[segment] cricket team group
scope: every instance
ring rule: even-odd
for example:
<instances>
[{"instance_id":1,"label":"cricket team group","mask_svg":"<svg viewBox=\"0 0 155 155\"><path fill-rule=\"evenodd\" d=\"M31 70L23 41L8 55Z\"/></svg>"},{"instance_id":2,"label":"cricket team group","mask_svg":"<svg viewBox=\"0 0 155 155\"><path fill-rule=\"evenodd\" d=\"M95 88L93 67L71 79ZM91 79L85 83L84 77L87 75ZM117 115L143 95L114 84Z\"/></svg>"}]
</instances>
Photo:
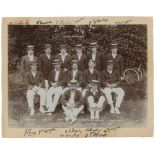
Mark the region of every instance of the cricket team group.
<instances>
[{"instance_id":1,"label":"cricket team group","mask_svg":"<svg viewBox=\"0 0 155 155\"><path fill-rule=\"evenodd\" d=\"M82 113L89 112L91 120L100 120L100 113L104 108L105 103L108 103L110 106L110 113L116 114L120 114L120 108L125 94L120 84L123 79L123 60L121 55L117 53L118 49L118 45L117 42L110 44L110 49L108 55L102 54L98 51L98 46L97 42L91 42L89 46L91 53L83 53L83 45L79 44L75 45L75 51L72 55L68 53L68 48L66 44L61 44L59 48L59 53L55 54L54 55L52 51L53 49L51 44L44 44L44 53L38 57L34 56L35 47L32 45L28 45L26 49L27 51L27 55L23 56L21 62L21 72L23 79L27 86L27 90L26 95L28 105L31 116L35 114L35 108L34 108L36 96L39 96L39 102L40 104L39 111L44 114L49 115L53 115L57 110L56 108L58 104L61 104L65 115L65 121L71 121L72 123L76 121L79 114ZM116 98L114 100L113 94Z\"/></svg>"}]
</instances>

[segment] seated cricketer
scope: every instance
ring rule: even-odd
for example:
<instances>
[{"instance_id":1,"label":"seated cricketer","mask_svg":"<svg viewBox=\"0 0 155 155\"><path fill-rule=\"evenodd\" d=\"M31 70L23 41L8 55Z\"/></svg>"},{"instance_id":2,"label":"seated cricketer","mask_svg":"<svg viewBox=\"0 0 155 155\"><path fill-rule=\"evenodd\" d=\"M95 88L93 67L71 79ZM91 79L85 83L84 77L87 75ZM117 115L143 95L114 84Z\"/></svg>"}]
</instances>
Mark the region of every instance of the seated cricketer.
<instances>
[{"instance_id":1,"label":"seated cricketer","mask_svg":"<svg viewBox=\"0 0 155 155\"><path fill-rule=\"evenodd\" d=\"M77 117L78 116L80 112L82 112L84 108L83 102L83 100L84 102L83 97L80 91L77 90L77 81L75 80L73 80L68 84L69 90L66 90L63 95L60 102L61 102L62 106L63 109L66 116L65 121L70 121L71 119L72 123L76 121Z\"/></svg>"},{"instance_id":2,"label":"seated cricketer","mask_svg":"<svg viewBox=\"0 0 155 155\"><path fill-rule=\"evenodd\" d=\"M115 70L113 70L113 60L108 60L107 63L107 69L101 72L101 78L102 86L104 87L103 91L106 96L108 103L109 104L111 108L110 113L113 113L120 114L119 107L120 109L121 104L125 94L123 90L120 86L121 77L120 76L119 72ZM114 105L112 97L112 93L115 93L116 95L116 103L114 107Z\"/></svg>"},{"instance_id":3,"label":"seated cricketer","mask_svg":"<svg viewBox=\"0 0 155 155\"><path fill-rule=\"evenodd\" d=\"M68 71L67 74L66 78L68 79L66 79L68 84L69 84L71 80L76 80L78 85L77 86L77 90L79 90L81 92L84 85L83 77L83 73L82 72L78 70L78 61L76 60L72 60L72 70ZM70 88L66 87L64 90L64 91Z\"/></svg>"},{"instance_id":4,"label":"seated cricketer","mask_svg":"<svg viewBox=\"0 0 155 155\"><path fill-rule=\"evenodd\" d=\"M40 97L40 107L39 111L42 113L44 113L48 110L47 109L45 105L46 101L46 93L44 89L44 81L42 75L43 74L39 71L37 71L37 62L35 61L31 61L31 70L27 73L26 77L27 89L28 87L27 94L27 99L28 105L30 109L30 115L34 115L35 111L34 110L34 103L35 95L39 95Z\"/></svg>"},{"instance_id":5,"label":"seated cricketer","mask_svg":"<svg viewBox=\"0 0 155 155\"><path fill-rule=\"evenodd\" d=\"M82 94L84 97L86 92L90 87L90 83L92 80L96 80L100 82L101 81L100 72L99 71L95 69L95 63L91 58L88 63L88 67L90 67L88 69L84 71L83 75L85 87L82 92Z\"/></svg>"},{"instance_id":6,"label":"seated cricketer","mask_svg":"<svg viewBox=\"0 0 155 155\"><path fill-rule=\"evenodd\" d=\"M50 86L50 87L47 93L47 105L46 103L48 110L48 112L52 114L52 112L54 112L56 107L58 104L60 98L62 94L63 89L65 86L66 82L65 77L65 72L60 69L61 63L59 59L55 60L54 61L55 68L49 75L48 81Z\"/></svg>"},{"instance_id":7,"label":"seated cricketer","mask_svg":"<svg viewBox=\"0 0 155 155\"><path fill-rule=\"evenodd\" d=\"M85 97L87 101L88 105L88 108L90 112L90 119L92 120L96 119L100 119L100 115L99 115L102 110L104 105L105 99L104 95L102 91L99 87L99 81L95 80L92 80L91 83L91 88L88 90L87 91Z\"/></svg>"}]
</instances>

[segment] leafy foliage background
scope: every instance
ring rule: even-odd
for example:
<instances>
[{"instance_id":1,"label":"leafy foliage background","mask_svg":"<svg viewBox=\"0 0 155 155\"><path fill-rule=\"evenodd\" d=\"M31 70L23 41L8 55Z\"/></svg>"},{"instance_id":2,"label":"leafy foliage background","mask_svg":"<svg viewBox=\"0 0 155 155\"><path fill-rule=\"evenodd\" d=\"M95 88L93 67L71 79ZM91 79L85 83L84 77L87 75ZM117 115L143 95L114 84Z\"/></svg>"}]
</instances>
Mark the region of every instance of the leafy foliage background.
<instances>
[{"instance_id":1,"label":"leafy foliage background","mask_svg":"<svg viewBox=\"0 0 155 155\"><path fill-rule=\"evenodd\" d=\"M35 46L35 56L39 56L43 51L44 44L48 43L52 44L53 48L52 50L55 54L59 52L59 45L65 42L68 46L68 51L71 55L75 52L74 48L75 44L81 42L84 46L84 53L90 53L89 45L91 41L97 41L99 45L98 51L102 53L108 54L110 50L110 43L117 40L118 46L118 51L123 57L124 63L124 67L127 68L138 67L141 62L143 69L146 69L147 63L147 26L145 25L86 25L29 25L8 25L8 57L9 61L8 62L9 72L13 72L17 70L20 65L21 57L26 54L26 45L30 44ZM74 37L75 35L80 37ZM71 37L64 37L69 36Z\"/></svg>"}]
</instances>

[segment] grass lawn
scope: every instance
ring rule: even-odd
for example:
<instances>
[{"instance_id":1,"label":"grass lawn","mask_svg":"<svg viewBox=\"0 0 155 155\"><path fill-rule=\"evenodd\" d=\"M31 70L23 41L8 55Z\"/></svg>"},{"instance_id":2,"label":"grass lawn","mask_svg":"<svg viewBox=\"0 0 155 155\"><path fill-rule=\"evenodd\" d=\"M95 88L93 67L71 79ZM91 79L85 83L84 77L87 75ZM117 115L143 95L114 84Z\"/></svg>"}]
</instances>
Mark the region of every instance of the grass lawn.
<instances>
[{"instance_id":1,"label":"grass lawn","mask_svg":"<svg viewBox=\"0 0 155 155\"><path fill-rule=\"evenodd\" d=\"M78 120L74 123L72 124L68 122L66 123L64 120L65 115L64 115L60 105L57 107L56 112L52 114L54 115L49 116L42 114L38 112L38 108L36 108L36 112L34 116L29 116L27 103L26 100L24 92L26 92L24 85L21 78L20 74L16 73L10 73L8 79L9 77L9 101L8 105L9 111L9 127L21 128L46 127L141 127L146 125L146 109L147 105L146 92L146 77L143 77L143 80L134 84L129 84L124 81L122 83L122 87L125 91L125 95L124 100L121 107L121 113L120 115L112 114L109 113L109 107L107 106L100 114L101 119L98 121L93 121L93 122L89 119L90 117L89 112L82 114L78 115Z\"/></svg>"}]
</instances>

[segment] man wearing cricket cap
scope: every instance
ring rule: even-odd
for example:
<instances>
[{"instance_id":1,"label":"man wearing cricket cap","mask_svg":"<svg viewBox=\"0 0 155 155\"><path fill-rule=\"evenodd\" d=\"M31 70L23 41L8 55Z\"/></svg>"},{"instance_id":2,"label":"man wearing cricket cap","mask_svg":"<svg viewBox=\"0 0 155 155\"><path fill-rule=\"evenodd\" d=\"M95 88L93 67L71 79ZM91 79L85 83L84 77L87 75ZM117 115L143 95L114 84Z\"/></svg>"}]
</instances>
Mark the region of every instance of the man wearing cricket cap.
<instances>
[{"instance_id":1,"label":"man wearing cricket cap","mask_svg":"<svg viewBox=\"0 0 155 155\"><path fill-rule=\"evenodd\" d=\"M72 123L76 121L77 117L79 114L79 113L83 111L84 107L83 102L84 102L83 97L80 91L77 90L78 85L76 80L71 80L69 84L68 83L69 90L66 90L63 95L60 102L61 102L63 110L64 110L66 116L65 121L70 121L70 119Z\"/></svg>"},{"instance_id":2,"label":"man wearing cricket cap","mask_svg":"<svg viewBox=\"0 0 155 155\"><path fill-rule=\"evenodd\" d=\"M52 64L54 59L54 55L50 53L52 53L52 48L51 44L45 44L44 47L44 53L40 55L39 60L39 69L42 73L45 80L48 80L49 73L51 72L52 68Z\"/></svg>"},{"instance_id":3,"label":"man wearing cricket cap","mask_svg":"<svg viewBox=\"0 0 155 155\"><path fill-rule=\"evenodd\" d=\"M34 115L35 111L34 110L34 101L35 95L39 95L40 97L40 106L39 110L41 113L45 113L47 110L46 105L45 107L46 97L46 93L44 89L44 82L42 74L40 71L37 71L37 62L35 61L31 61L31 63L30 61L31 69L27 74L26 76L27 90L28 88L27 93L27 102L30 109L30 114L31 116Z\"/></svg>"},{"instance_id":4,"label":"man wearing cricket cap","mask_svg":"<svg viewBox=\"0 0 155 155\"><path fill-rule=\"evenodd\" d=\"M85 97L88 103L88 108L90 112L90 119L92 120L96 119L100 119L100 115L99 115L103 108L104 103L105 99L104 95L102 91L99 87L99 83L100 85L99 81L95 80L92 80L90 83L91 86L89 90L87 90L86 95Z\"/></svg>"},{"instance_id":5,"label":"man wearing cricket cap","mask_svg":"<svg viewBox=\"0 0 155 155\"><path fill-rule=\"evenodd\" d=\"M61 60L61 69L65 72L69 71L71 68L72 62L72 58L71 57L67 52L67 48L66 44L61 44L60 47L60 53L54 58L57 59Z\"/></svg>"},{"instance_id":6,"label":"man wearing cricket cap","mask_svg":"<svg viewBox=\"0 0 155 155\"><path fill-rule=\"evenodd\" d=\"M95 69L95 63L91 58L88 63L88 69L84 71L83 75L84 79L84 83L85 87L82 92L83 96L85 96L85 94L86 90L90 88L90 83L92 80L96 80L100 82L101 82L101 78L100 73L99 71Z\"/></svg>"},{"instance_id":7,"label":"man wearing cricket cap","mask_svg":"<svg viewBox=\"0 0 155 155\"><path fill-rule=\"evenodd\" d=\"M61 63L59 59L55 59L53 63L55 69L51 71L51 74L50 72L48 80L50 87L47 93L47 103L48 111L51 115L55 110L57 105L58 105L60 97L61 97L63 88L65 87L66 83L65 74L63 70L61 70L60 65L61 67Z\"/></svg>"},{"instance_id":8,"label":"man wearing cricket cap","mask_svg":"<svg viewBox=\"0 0 155 155\"><path fill-rule=\"evenodd\" d=\"M121 55L117 53L118 49L118 44L115 42L111 44L111 53L107 56L107 60L113 60L113 69L117 71L120 75L121 76L121 80L125 79L123 77L123 70L124 72L123 65L123 59Z\"/></svg>"},{"instance_id":9,"label":"man wearing cricket cap","mask_svg":"<svg viewBox=\"0 0 155 155\"><path fill-rule=\"evenodd\" d=\"M92 42L90 45L91 52L88 56L88 59L92 59L95 63L96 64L95 69L99 71L103 70L102 69L102 67L101 62L102 64L101 60L102 56L101 55L97 50L98 46L97 42Z\"/></svg>"},{"instance_id":10,"label":"man wearing cricket cap","mask_svg":"<svg viewBox=\"0 0 155 155\"><path fill-rule=\"evenodd\" d=\"M38 58L34 56L34 46L32 45L28 45L26 51L27 49L27 55L23 56L21 62L21 73L24 80L25 78L26 73L30 71L31 69L31 67L30 62L35 61L39 60L38 59Z\"/></svg>"},{"instance_id":11,"label":"man wearing cricket cap","mask_svg":"<svg viewBox=\"0 0 155 155\"><path fill-rule=\"evenodd\" d=\"M76 60L72 60L72 70L68 71L67 76L67 80L68 84L71 80L76 80L77 81L79 86L78 88L79 92L80 90L81 92L84 85L83 74L78 68L78 61Z\"/></svg>"},{"instance_id":12,"label":"man wearing cricket cap","mask_svg":"<svg viewBox=\"0 0 155 155\"><path fill-rule=\"evenodd\" d=\"M122 103L122 101L124 97L125 94L123 90L120 85L121 80L119 72L113 69L114 65L113 67L114 63L113 60L108 60L107 63L107 69L101 72L101 81L103 89L103 91L105 95L109 105L110 105L111 109L110 108L110 113L113 113L120 114L120 110L119 109ZM112 98L112 93L115 93L116 95L116 103L114 107L114 102Z\"/></svg>"},{"instance_id":13,"label":"man wearing cricket cap","mask_svg":"<svg viewBox=\"0 0 155 155\"><path fill-rule=\"evenodd\" d=\"M83 48L82 44L77 44L75 47L76 52L72 57L73 60L77 60L78 64L78 69L83 72L84 71L87 69L88 65L88 63L87 58L85 54L83 54Z\"/></svg>"}]
</instances>

